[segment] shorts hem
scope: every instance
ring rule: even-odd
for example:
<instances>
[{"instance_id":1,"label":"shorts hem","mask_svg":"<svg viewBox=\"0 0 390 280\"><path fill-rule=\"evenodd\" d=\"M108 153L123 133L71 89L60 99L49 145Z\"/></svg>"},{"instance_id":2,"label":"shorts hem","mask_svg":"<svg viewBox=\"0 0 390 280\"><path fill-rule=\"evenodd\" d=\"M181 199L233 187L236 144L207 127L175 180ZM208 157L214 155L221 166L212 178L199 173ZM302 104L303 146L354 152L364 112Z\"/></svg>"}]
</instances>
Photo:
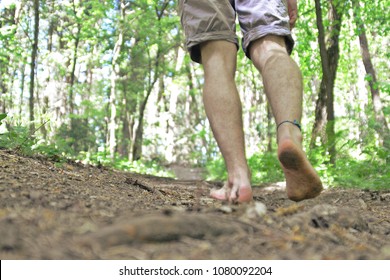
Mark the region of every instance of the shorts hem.
<instances>
[{"instance_id":1,"label":"shorts hem","mask_svg":"<svg viewBox=\"0 0 390 280\"><path fill-rule=\"evenodd\" d=\"M190 53L191 58L194 62L201 63L200 44L208 41L223 40L230 42L236 45L236 46L238 50L239 46L238 36L234 33L230 31L218 31L214 32L210 32L198 34L188 39L187 38L186 45L187 48Z\"/></svg>"},{"instance_id":2,"label":"shorts hem","mask_svg":"<svg viewBox=\"0 0 390 280\"><path fill-rule=\"evenodd\" d=\"M293 49L294 43L294 39L292 38L290 30L285 28L275 28L275 26L260 26L260 27L253 29L245 34L243 39L242 46L243 49L247 57L250 58L249 51L249 45L254 41L264 37L268 35L274 35L281 36L286 38L286 48L289 55L291 55Z\"/></svg>"}]
</instances>

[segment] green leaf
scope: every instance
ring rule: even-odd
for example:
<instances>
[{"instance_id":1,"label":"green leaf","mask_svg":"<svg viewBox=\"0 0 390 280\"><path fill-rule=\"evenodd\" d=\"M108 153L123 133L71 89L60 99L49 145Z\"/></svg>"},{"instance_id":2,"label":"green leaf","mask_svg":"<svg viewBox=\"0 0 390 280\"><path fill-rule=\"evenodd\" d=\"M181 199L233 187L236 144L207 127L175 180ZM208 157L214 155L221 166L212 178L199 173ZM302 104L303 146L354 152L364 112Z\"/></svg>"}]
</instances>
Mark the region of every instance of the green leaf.
<instances>
[{"instance_id":1,"label":"green leaf","mask_svg":"<svg viewBox=\"0 0 390 280\"><path fill-rule=\"evenodd\" d=\"M0 123L1 125L1 121L7 117L7 114L5 113L1 113L0 116Z\"/></svg>"}]
</instances>

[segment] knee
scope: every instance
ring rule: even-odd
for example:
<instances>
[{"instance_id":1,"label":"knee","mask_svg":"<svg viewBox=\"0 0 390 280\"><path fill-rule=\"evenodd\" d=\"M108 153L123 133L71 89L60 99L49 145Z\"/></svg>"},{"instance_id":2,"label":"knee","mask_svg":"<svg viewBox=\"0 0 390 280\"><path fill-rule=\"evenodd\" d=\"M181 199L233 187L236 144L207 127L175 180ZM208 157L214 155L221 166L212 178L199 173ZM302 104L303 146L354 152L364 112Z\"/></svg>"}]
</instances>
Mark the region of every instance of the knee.
<instances>
[{"instance_id":1,"label":"knee","mask_svg":"<svg viewBox=\"0 0 390 280\"><path fill-rule=\"evenodd\" d=\"M237 47L233 44L228 42L222 41L212 41L204 43L200 46L201 50L202 64L207 75L207 72L211 73L228 74L234 74L236 69L236 63Z\"/></svg>"},{"instance_id":2,"label":"knee","mask_svg":"<svg viewBox=\"0 0 390 280\"><path fill-rule=\"evenodd\" d=\"M285 60L290 58L289 57L287 53L281 50L275 49L271 49L261 55L261 58L259 62L259 69L261 72L265 71L270 67L278 64L278 61L287 61Z\"/></svg>"},{"instance_id":3,"label":"knee","mask_svg":"<svg viewBox=\"0 0 390 280\"><path fill-rule=\"evenodd\" d=\"M289 58L286 48L285 42L283 37L273 36L267 36L265 37L253 42L250 47L250 53L251 59L256 67L262 72L266 69L268 65L273 65L275 61L281 59L285 58Z\"/></svg>"}]
</instances>

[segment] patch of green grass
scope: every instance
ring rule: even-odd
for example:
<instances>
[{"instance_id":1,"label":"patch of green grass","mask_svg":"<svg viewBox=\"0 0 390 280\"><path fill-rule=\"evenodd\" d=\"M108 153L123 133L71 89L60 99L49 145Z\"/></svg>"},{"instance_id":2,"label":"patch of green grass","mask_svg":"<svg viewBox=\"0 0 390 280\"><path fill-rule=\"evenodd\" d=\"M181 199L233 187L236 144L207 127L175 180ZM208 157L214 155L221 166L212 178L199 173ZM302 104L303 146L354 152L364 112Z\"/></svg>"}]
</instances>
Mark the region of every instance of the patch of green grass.
<instances>
[{"instance_id":1,"label":"patch of green grass","mask_svg":"<svg viewBox=\"0 0 390 280\"><path fill-rule=\"evenodd\" d=\"M329 164L326 157L324 157L319 154L310 153L310 160L320 176L324 184L333 187L343 187L369 189L390 189L390 165L386 163L385 154L380 148L377 152L371 152L369 158L362 160L355 159L350 156L340 156L337 160L335 165ZM284 181L284 176L276 155L273 153L266 153L262 154L255 154L248 159L248 163L252 174L252 184L271 183L280 181ZM227 177L227 172L222 157L207 164L206 169L207 172L206 179L224 181Z\"/></svg>"}]
</instances>

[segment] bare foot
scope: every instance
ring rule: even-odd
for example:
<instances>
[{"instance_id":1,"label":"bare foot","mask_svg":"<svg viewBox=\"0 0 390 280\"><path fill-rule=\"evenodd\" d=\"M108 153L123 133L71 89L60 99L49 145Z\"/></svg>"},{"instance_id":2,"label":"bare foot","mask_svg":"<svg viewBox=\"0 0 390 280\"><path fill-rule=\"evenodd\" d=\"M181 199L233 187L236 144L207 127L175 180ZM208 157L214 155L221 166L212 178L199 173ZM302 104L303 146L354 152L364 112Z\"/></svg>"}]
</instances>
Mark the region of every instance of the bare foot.
<instances>
[{"instance_id":1,"label":"bare foot","mask_svg":"<svg viewBox=\"0 0 390 280\"><path fill-rule=\"evenodd\" d=\"M287 194L289 198L294 201L301 201L301 200L313 198L319 195L323 189L321 181L318 175L308 160L305 154L302 150L301 147L288 138L279 143L278 152L278 157L280 161L286 178Z\"/></svg>"},{"instance_id":2,"label":"bare foot","mask_svg":"<svg viewBox=\"0 0 390 280\"><path fill-rule=\"evenodd\" d=\"M248 186L239 187L232 185L227 182L226 182L224 186L223 187L219 189L215 189L210 192L210 197L220 200L232 202L234 203L239 202L239 203L243 202L247 202L251 201L253 197L252 194L252 190L250 185Z\"/></svg>"}]
</instances>

